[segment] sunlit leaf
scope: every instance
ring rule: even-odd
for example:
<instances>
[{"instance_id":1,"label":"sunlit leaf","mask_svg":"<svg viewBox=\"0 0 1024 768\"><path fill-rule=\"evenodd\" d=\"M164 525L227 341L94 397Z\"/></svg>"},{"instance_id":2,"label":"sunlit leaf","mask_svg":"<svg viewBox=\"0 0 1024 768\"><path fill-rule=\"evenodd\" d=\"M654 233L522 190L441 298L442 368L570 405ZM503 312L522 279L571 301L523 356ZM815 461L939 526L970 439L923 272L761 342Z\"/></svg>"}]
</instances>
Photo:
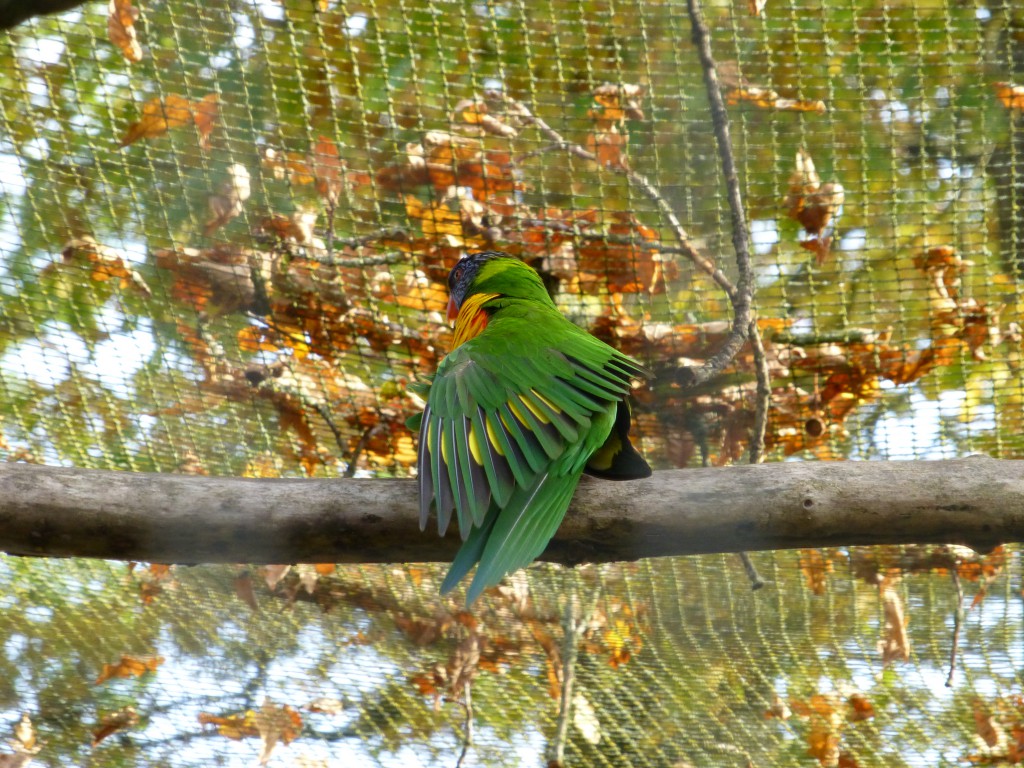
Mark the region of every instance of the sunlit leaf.
<instances>
[{"instance_id":1,"label":"sunlit leaf","mask_svg":"<svg viewBox=\"0 0 1024 768\"><path fill-rule=\"evenodd\" d=\"M112 43L120 49L126 60L133 63L141 61L143 57L143 52L137 37L135 23L139 16L139 10L132 6L131 0L110 0L108 11L108 35Z\"/></svg>"},{"instance_id":2,"label":"sunlit leaf","mask_svg":"<svg viewBox=\"0 0 1024 768\"><path fill-rule=\"evenodd\" d=\"M998 98L1007 109L1018 111L1024 110L1024 86L1016 85L1009 82L996 82L992 84Z\"/></svg>"},{"instance_id":3,"label":"sunlit leaf","mask_svg":"<svg viewBox=\"0 0 1024 768\"><path fill-rule=\"evenodd\" d=\"M116 711L102 716L98 726L92 730L93 739L91 746L95 747L106 738L118 732L137 724L140 719L134 706L127 706Z\"/></svg>"},{"instance_id":4,"label":"sunlit leaf","mask_svg":"<svg viewBox=\"0 0 1024 768\"><path fill-rule=\"evenodd\" d=\"M118 662L113 664L105 663L100 674L94 682L94 685L99 685L113 678L123 678L140 677L148 672L154 672L164 661L163 656L135 656L123 654Z\"/></svg>"}]
</instances>

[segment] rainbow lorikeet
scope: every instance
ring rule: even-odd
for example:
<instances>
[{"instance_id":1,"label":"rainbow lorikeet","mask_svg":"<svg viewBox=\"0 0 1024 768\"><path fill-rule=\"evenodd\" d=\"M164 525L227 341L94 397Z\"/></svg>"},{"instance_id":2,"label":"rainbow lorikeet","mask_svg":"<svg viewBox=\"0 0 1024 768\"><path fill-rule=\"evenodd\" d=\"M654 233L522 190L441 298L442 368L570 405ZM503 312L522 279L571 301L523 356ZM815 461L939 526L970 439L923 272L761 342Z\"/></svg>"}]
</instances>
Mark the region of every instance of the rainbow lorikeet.
<instances>
[{"instance_id":1,"label":"rainbow lorikeet","mask_svg":"<svg viewBox=\"0 0 1024 768\"><path fill-rule=\"evenodd\" d=\"M540 555L560 525L582 473L613 479L647 478L652 471L629 441L630 414L625 399L633 379L650 375L639 363L571 323L557 309L535 269L501 252L486 251L464 257L450 272L448 317L455 320L453 346L433 377L421 419L418 461L421 529L425 529L432 505L436 509L439 534L444 535L454 510L464 542L440 588L446 594L479 562L467 594L467 605L510 572L526 566Z\"/></svg>"}]
</instances>

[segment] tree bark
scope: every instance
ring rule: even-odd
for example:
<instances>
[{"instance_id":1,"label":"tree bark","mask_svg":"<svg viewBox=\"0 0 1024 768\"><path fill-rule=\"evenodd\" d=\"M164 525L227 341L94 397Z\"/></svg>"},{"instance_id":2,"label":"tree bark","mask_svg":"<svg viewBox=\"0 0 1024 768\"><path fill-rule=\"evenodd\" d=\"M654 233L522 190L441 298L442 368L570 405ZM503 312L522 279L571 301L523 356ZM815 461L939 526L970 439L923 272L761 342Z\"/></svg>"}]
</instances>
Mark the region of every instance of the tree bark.
<instances>
[{"instance_id":1,"label":"tree bark","mask_svg":"<svg viewBox=\"0 0 1024 768\"><path fill-rule=\"evenodd\" d=\"M646 480L617 483L584 478L564 523L541 559L570 564L718 552L868 544L961 543L984 551L1000 543L1024 540L1024 462L975 457L948 461L799 463L663 471ZM261 563L331 562L354 563L450 560L460 542L454 531L440 540L432 526L420 533L414 480L247 479L102 471L0 463L0 550L11 554L50 557L87 557L167 563L234 562Z\"/></svg>"}]
</instances>

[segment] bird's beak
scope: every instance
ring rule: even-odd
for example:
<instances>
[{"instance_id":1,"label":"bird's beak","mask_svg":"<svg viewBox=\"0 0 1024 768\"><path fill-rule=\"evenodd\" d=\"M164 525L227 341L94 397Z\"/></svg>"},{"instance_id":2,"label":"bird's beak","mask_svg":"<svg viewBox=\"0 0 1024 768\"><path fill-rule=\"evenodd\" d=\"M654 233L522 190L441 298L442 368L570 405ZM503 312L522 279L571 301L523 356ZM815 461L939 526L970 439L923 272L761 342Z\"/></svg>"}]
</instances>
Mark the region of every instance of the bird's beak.
<instances>
[{"instance_id":1,"label":"bird's beak","mask_svg":"<svg viewBox=\"0 0 1024 768\"><path fill-rule=\"evenodd\" d=\"M447 318L449 323L453 323L457 317L459 312L459 308L455 302L454 297L450 297L447 307Z\"/></svg>"}]
</instances>

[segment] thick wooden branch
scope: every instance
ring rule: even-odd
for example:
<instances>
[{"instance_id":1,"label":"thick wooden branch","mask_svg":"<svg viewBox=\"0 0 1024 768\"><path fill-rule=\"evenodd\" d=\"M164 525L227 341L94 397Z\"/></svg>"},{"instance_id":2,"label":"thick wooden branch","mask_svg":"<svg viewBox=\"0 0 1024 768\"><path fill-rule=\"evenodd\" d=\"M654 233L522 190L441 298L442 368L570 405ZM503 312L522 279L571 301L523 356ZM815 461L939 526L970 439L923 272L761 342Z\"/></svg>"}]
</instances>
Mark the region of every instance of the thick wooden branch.
<instances>
[{"instance_id":1,"label":"thick wooden branch","mask_svg":"<svg viewBox=\"0 0 1024 768\"><path fill-rule=\"evenodd\" d=\"M656 472L649 480L615 483L584 478L568 516L543 558L567 564L715 552L865 544L960 543L984 550L999 543L1024 540L1024 461L1005 461L976 457L951 461L791 463ZM415 483L411 480L265 480L101 471L0 463L0 550L11 554L54 557L89 557L169 563L230 562L269 563L322 562L356 563L450 560L459 543L457 536L438 539L435 531L419 532Z\"/></svg>"}]
</instances>

